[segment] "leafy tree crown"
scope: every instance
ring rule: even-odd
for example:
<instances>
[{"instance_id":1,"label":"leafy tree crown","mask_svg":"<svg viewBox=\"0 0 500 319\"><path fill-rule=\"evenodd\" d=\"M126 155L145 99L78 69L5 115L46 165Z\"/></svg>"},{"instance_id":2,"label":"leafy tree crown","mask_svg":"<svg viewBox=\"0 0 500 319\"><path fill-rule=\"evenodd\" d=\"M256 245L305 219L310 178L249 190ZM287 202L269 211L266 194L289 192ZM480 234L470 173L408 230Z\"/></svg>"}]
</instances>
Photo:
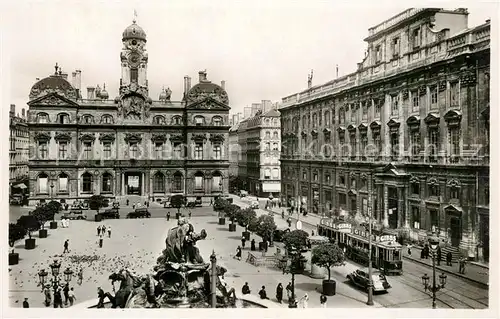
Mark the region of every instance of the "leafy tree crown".
<instances>
[{"instance_id":1,"label":"leafy tree crown","mask_svg":"<svg viewBox=\"0 0 500 319\"><path fill-rule=\"evenodd\" d=\"M326 243L322 243L317 246L313 248L311 262L321 267L328 268L337 266L341 266L345 264L345 258L343 250L336 244Z\"/></svg>"},{"instance_id":2,"label":"leafy tree crown","mask_svg":"<svg viewBox=\"0 0 500 319\"><path fill-rule=\"evenodd\" d=\"M283 242L288 250L291 250L292 248L296 249L300 251L307 246L307 239L309 235L308 233L302 230L296 230L298 229L285 233L283 237Z\"/></svg>"}]
</instances>

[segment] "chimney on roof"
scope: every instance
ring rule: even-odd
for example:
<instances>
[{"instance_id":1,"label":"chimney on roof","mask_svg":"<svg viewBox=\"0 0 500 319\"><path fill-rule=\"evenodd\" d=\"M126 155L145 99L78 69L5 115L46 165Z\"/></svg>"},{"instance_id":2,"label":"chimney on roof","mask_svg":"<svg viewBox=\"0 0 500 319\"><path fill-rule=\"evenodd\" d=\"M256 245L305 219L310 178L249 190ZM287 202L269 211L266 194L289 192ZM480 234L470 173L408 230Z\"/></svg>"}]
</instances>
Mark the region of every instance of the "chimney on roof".
<instances>
[{"instance_id":1,"label":"chimney on roof","mask_svg":"<svg viewBox=\"0 0 500 319\"><path fill-rule=\"evenodd\" d=\"M81 85L81 70L75 70L76 75L75 76L75 82L73 83L72 84L75 89L76 89L77 93L77 98L82 98Z\"/></svg>"},{"instance_id":2,"label":"chimney on roof","mask_svg":"<svg viewBox=\"0 0 500 319\"><path fill-rule=\"evenodd\" d=\"M91 100L95 99L95 87L87 87L87 99Z\"/></svg>"},{"instance_id":3,"label":"chimney on roof","mask_svg":"<svg viewBox=\"0 0 500 319\"><path fill-rule=\"evenodd\" d=\"M15 116L15 104L10 104L10 113L9 113L11 117Z\"/></svg>"},{"instance_id":4,"label":"chimney on roof","mask_svg":"<svg viewBox=\"0 0 500 319\"><path fill-rule=\"evenodd\" d=\"M207 77L207 71L205 70L203 71L199 71L199 81L200 83L204 82L208 82Z\"/></svg>"},{"instance_id":5,"label":"chimney on roof","mask_svg":"<svg viewBox=\"0 0 500 319\"><path fill-rule=\"evenodd\" d=\"M191 88L191 79L190 77L186 75L184 78L184 94L187 94L188 92Z\"/></svg>"},{"instance_id":6,"label":"chimney on roof","mask_svg":"<svg viewBox=\"0 0 500 319\"><path fill-rule=\"evenodd\" d=\"M221 83L221 87L224 91L225 89L225 85L226 81L224 80L222 80Z\"/></svg>"},{"instance_id":7,"label":"chimney on roof","mask_svg":"<svg viewBox=\"0 0 500 319\"><path fill-rule=\"evenodd\" d=\"M25 110L23 107L21 111L22 117L24 120L25 118Z\"/></svg>"}]
</instances>

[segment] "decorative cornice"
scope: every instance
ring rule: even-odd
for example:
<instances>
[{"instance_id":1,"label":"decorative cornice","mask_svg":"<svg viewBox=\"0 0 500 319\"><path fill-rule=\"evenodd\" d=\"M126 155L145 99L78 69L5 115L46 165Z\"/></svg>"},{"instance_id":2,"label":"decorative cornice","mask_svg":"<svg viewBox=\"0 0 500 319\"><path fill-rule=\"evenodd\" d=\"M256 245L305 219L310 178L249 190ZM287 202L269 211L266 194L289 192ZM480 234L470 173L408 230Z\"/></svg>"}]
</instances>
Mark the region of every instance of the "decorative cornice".
<instances>
[{"instance_id":1,"label":"decorative cornice","mask_svg":"<svg viewBox=\"0 0 500 319\"><path fill-rule=\"evenodd\" d=\"M171 136L170 134L169 140L173 142L182 142L183 140L183 138L181 134L172 134Z\"/></svg>"},{"instance_id":2,"label":"decorative cornice","mask_svg":"<svg viewBox=\"0 0 500 319\"><path fill-rule=\"evenodd\" d=\"M460 85L463 87L475 86L477 79L476 73L471 71L467 71L461 74L460 75Z\"/></svg>"},{"instance_id":3,"label":"decorative cornice","mask_svg":"<svg viewBox=\"0 0 500 319\"><path fill-rule=\"evenodd\" d=\"M418 116L412 116L408 118L406 122L410 130L414 131L419 129L420 127L420 117Z\"/></svg>"},{"instance_id":4,"label":"decorative cornice","mask_svg":"<svg viewBox=\"0 0 500 319\"><path fill-rule=\"evenodd\" d=\"M210 142L224 142L225 140L224 135L222 134L211 133L209 138Z\"/></svg>"},{"instance_id":5,"label":"decorative cornice","mask_svg":"<svg viewBox=\"0 0 500 319\"><path fill-rule=\"evenodd\" d=\"M142 142L142 134L136 133L126 133L125 138L124 136L124 141L128 143L131 142L135 142L139 143Z\"/></svg>"},{"instance_id":6,"label":"decorative cornice","mask_svg":"<svg viewBox=\"0 0 500 319\"><path fill-rule=\"evenodd\" d=\"M82 134L79 138L80 141L92 141L92 143L95 139L95 133L86 133Z\"/></svg>"},{"instance_id":7,"label":"decorative cornice","mask_svg":"<svg viewBox=\"0 0 500 319\"><path fill-rule=\"evenodd\" d=\"M166 134L161 133L157 134L153 133L151 139L154 142L165 142L167 139Z\"/></svg>"},{"instance_id":8,"label":"decorative cornice","mask_svg":"<svg viewBox=\"0 0 500 319\"><path fill-rule=\"evenodd\" d=\"M115 140L115 134L113 133L101 133L99 137L99 140L102 141L111 141L111 142Z\"/></svg>"},{"instance_id":9,"label":"decorative cornice","mask_svg":"<svg viewBox=\"0 0 500 319\"><path fill-rule=\"evenodd\" d=\"M41 132L36 132L34 136L34 139L37 141L48 141L52 138L51 137L49 133Z\"/></svg>"},{"instance_id":10,"label":"decorative cornice","mask_svg":"<svg viewBox=\"0 0 500 319\"><path fill-rule=\"evenodd\" d=\"M427 90L426 86L421 86L418 88L418 92L419 96L423 96L426 95L427 91Z\"/></svg>"},{"instance_id":11,"label":"decorative cornice","mask_svg":"<svg viewBox=\"0 0 500 319\"><path fill-rule=\"evenodd\" d=\"M447 86L447 85L446 81L440 81L439 84L439 92L442 92L446 90Z\"/></svg>"},{"instance_id":12,"label":"decorative cornice","mask_svg":"<svg viewBox=\"0 0 500 319\"><path fill-rule=\"evenodd\" d=\"M424 121L428 126L429 127L434 128L438 126L439 124L440 118L438 114L436 113L432 113L432 112L428 114L424 120Z\"/></svg>"},{"instance_id":13,"label":"decorative cornice","mask_svg":"<svg viewBox=\"0 0 500 319\"><path fill-rule=\"evenodd\" d=\"M460 183L455 179L452 179L447 182L447 187L460 187Z\"/></svg>"},{"instance_id":14,"label":"decorative cornice","mask_svg":"<svg viewBox=\"0 0 500 319\"><path fill-rule=\"evenodd\" d=\"M450 110L443 116L449 127L454 127L459 126L462 116L461 112L456 110Z\"/></svg>"},{"instance_id":15,"label":"decorative cornice","mask_svg":"<svg viewBox=\"0 0 500 319\"><path fill-rule=\"evenodd\" d=\"M193 134L192 138L190 139L192 140L203 141L207 139L205 134Z\"/></svg>"},{"instance_id":16,"label":"decorative cornice","mask_svg":"<svg viewBox=\"0 0 500 319\"><path fill-rule=\"evenodd\" d=\"M57 132L56 133L54 139L57 141L70 141L71 139L71 137L69 133L61 132L63 133Z\"/></svg>"}]
</instances>

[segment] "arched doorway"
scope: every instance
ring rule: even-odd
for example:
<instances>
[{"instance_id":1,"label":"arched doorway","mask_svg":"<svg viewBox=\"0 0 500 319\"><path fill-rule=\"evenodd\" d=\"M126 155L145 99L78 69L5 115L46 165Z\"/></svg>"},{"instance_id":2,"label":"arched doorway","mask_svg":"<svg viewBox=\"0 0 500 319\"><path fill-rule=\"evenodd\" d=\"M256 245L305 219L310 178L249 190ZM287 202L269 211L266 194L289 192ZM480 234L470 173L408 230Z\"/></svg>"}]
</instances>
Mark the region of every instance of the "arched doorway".
<instances>
[{"instance_id":1,"label":"arched doorway","mask_svg":"<svg viewBox=\"0 0 500 319\"><path fill-rule=\"evenodd\" d=\"M126 195L142 195L142 173L128 172L124 174Z\"/></svg>"}]
</instances>

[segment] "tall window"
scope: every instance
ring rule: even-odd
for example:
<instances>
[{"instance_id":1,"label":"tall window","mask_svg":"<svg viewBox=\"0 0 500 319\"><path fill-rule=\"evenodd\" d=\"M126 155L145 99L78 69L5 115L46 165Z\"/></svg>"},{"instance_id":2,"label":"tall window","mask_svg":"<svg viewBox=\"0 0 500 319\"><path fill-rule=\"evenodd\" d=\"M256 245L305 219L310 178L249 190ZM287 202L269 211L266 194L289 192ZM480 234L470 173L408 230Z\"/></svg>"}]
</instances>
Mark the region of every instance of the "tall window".
<instances>
[{"instance_id":1,"label":"tall window","mask_svg":"<svg viewBox=\"0 0 500 319\"><path fill-rule=\"evenodd\" d=\"M326 127L330 126L330 113L329 111L325 111L324 116L325 122L325 126L328 126Z\"/></svg>"},{"instance_id":2,"label":"tall window","mask_svg":"<svg viewBox=\"0 0 500 319\"><path fill-rule=\"evenodd\" d=\"M102 192L112 192L112 175L109 173L104 173L102 176Z\"/></svg>"},{"instance_id":3,"label":"tall window","mask_svg":"<svg viewBox=\"0 0 500 319\"><path fill-rule=\"evenodd\" d=\"M158 172L154 175L153 182L153 191L156 193L161 193L165 191L165 179L163 174L159 172Z\"/></svg>"},{"instance_id":4,"label":"tall window","mask_svg":"<svg viewBox=\"0 0 500 319\"><path fill-rule=\"evenodd\" d=\"M271 136L269 131L266 131L265 134L265 139L270 139L270 135Z\"/></svg>"},{"instance_id":5,"label":"tall window","mask_svg":"<svg viewBox=\"0 0 500 319\"><path fill-rule=\"evenodd\" d=\"M221 176L217 173L215 173L212 177L212 191L221 192L222 192L222 186L223 188L222 180Z\"/></svg>"},{"instance_id":6,"label":"tall window","mask_svg":"<svg viewBox=\"0 0 500 319\"><path fill-rule=\"evenodd\" d=\"M203 175L201 173L197 173L197 175L195 175L195 189L198 190L202 190L203 188Z\"/></svg>"},{"instance_id":7,"label":"tall window","mask_svg":"<svg viewBox=\"0 0 500 319\"><path fill-rule=\"evenodd\" d=\"M430 105L431 109L433 109L437 108L438 104L438 90L436 85L434 85L430 87L430 99L431 97Z\"/></svg>"},{"instance_id":8,"label":"tall window","mask_svg":"<svg viewBox=\"0 0 500 319\"><path fill-rule=\"evenodd\" d=\"M85 192L92 192L92 175L89 173L84 173L82 176L82 191Z\"/></svg>"},{"instance_id":9,"label":"tall window","mask_svg":"<svg viewBox=\"0 0 500 319\"><path fill-rule=\"evenodd\" d=\"M201 142L196 142L195 144L194 155L194 159L198 160L202 160L203 158L203 143Z\"/></svg>"},{"instance_id":10,"label":"tall window","mask_svg":"<svg viewBox=\"0 0 500 319\"><path fill-rule=\"evenodd\" d=\"M411 193L414 195L420 195L420 183L416 181L411 183Z\"/></svg>"},{"instance_id":11,"label":"tall window","mask_svg":"<svg viewBox=\"0 0 500 319\"><path fill-rule=\"evenodd\" d=\"M375 156L378 157L382 155L381 153L382 153L381 135L380 133L379 133L377 134L373 134L373 140L375 148Z\"/></svg>"},{"instance_id":12,"label":"tall window","mask_svg":"<svg viewBox=\"0 0 500 319\"><path fill-rule=\"evenodd\" d=\"M173 158L176 159L181 159L182 157L182 153L181 143L179 142L174 142L172 146L173 146Z\"/></svg>"},{"instance_id":13,"label":"tall window","mask_svg":"<svg viewBox=\"0 0 500 319\"><path fill-rule=\"evenodd\" d=\"M48 157L48 142L46 141L40 141L39 144L39 149L40 159L47 159Z\"/></svg>"},{"instance_id":14,"label":"tall window","mask_svg":"<svg viewBox=\"0 0 500 319\"><path fill-rule=\"evenodd\" d=\"M459 198L460 188L457 186L452 186L448 189L450 189L450 199L454 200L458 200Z\"/></svg>"},{"instance_id":15,"label":"tall window","mask_svg":"<svg viewBox=\"0 0 500 319\"><path fill-rule=\"evenodd\" d=\"M399 107L399 97L398 95L394 95L392 96L391 97L391 114L392 116L396 116L398 115Z\"/></svg>"},{"instance_id":16,"label":"tall window","mask_svg":"<svg viewBox=\"0 0 500 319\"><path fill-rule=\"evenodd\" d=\"M450 90L449 95L450 103L450 107L454 108L459 106L459 82L450 82Z\"/></svg>"},{"instance_id":17,"label":"tall window","mask_svg":"<svg viewBox=\"0 0 500 319\"><path fill-rule=\"evenodd\" d=\"M155 159L162 159L163 157L163 142L155 142Z\"/></svg>"},{"instance_id":18,"label":"tall window","mask_svg":"<svg viewBox=\"0 0 500 319\"><path fill-rule=\"evenodd\" d=\"M429 212L431 224L431 229L432 231L436 231L436 230L439 226L439 218L438 211L435 209L430 209Z\"/></svg>"},{"instance_id":19,"label":"tall window","mask_svg":"<svg viewBox=\"0 0 500 319\"><path fill-rule=\"evenodd\" d=\"M181 123L181 117L177 116L176 115L173 119L173 124L176 125L180 125Z\"/></svg>"},{"instance_id":20,"label":"tall window","mask_svg":"<svg viewBox=\"0 0 500 319\"><path fill-rule=\"evenodd\" d=\"M364 102L363 104L362 102L362 120L366 121L368 117L368 103Z\"/></svg>"},{"instance_id":21,"label":"tall window","mask_svg":"<svg viewBox=\"0 0 500 319\"><path fill-rule=\"evenodd\" d=\"M61 114L58 116L59 124L65 124L69 123L69 116L66 114Z\"/></svg>"},{"instance_id":22,"label":"tall window","mask_svg":"<svg viewBox=\"0 0 500 319\"><path fill-rule=\"evenodd\" d=\"M414 112L418 112L419 108L419 102L420 98L417 90L411 92L412 100L412 111Z\"/></svg>"},{"instance_id":23,"label":"tall window","mask_svg":"<svg viewBox=\"0 0 500 319\"><path fill-rule=\"evenodd\" d=\"M351 114L351 122L354 122L354 124L357 120L357 108L353 105L350 110Z\"/></svg>"},{"instance_id":24,"label":"tall window","mask_svg":"<svg viewBox=\"0 0 500 319\"><path fill-rule=\"evenodd\" d=\"M83 142L83 158L86 159L92 159L92 142Z\"/></svg>"},{"instance_id":25,"label":"tall window","mask_svg":"<svg viewBox=\"0 0 500 319\"><path fill-rule=\"evenodd\" d=\"M345 156L345 136L342 132L342 134L339 134L339 140L340 154L341 156Z\"/></svg>"},{"instance_id":26,"label":"tall window","mask_svg":"<svg viewBox=\"0 0 500 319\"><path fill-rule=\"evenodd\" d=\"M59 175L58 182L58 191L64 193L64 192L68 192L68 176L65 174L63 173Z\"/></svg>"},{"instance_id":27,"label":"tall window","mask_svg":"<svg viewBox=\"0 0 500 319\"><path fill-rule=\"evenodd\" d=\"M103 145L103 151L104 159L110 159L111 157L111 143L109 142L104 142Z\"/></svg>"},{"instance_id":28,"label":"tall window","mask_svg":"<svg viewBox=\"0 0 500 319\"><path fill-rule=\"evenodd\" d=\"M45 174L43 173L38 176L38 181L39 193L46 194L48 194L48 176Z\"/></svg>"},{"instance_id":29,"label":"tall window","mask_svg":"<svg viewBox=\"0 0 500 319\"><path fill-rule=\"evenodd\" d=\"M133 142L129 144L129 158L133 159L137 159L139 156L138 144Z\"/></svg>"},{"instance_id":30,"label":"tall window","mask_svg":"<svg viewBox=\"0 0 500 319\"><path fill-rule=\"evenodd\" d=\"M134 68L133 68L131 69L130 70L130 76L131 82L136 82L137 84L138 80L138 69Z\"/></svg>"},{"instance_id":31,"label":"tall window","mask_svg":"<svg viewBox=\"0 0 500 319\"><path fill-rule=\"evenodd\" d=\"M265 150L268 151L270 150L270 143L268 142L266 143L265 144Z\"/></svg>"},{"instance_id":32,"label":"tall window","mask_svg":"<svg viewBox=\"0 0 500 319\"><path fill-rule=\"evenodd\" d=\"M361 145L360 154L363 156L365 156L366 152L366 150L368 143L368 139L367 134L362 134L364 135L361 135Z\"/></svg>"},{"instance_id":33,"label":"tall window","mask_svg":"<svg viewBox=\"0 0 500 319\"><path fill-rule=\"evenodd\" d=\"M420 45L420 29L418 28L414 30L413 29L412 36L412 44L414 49L418 48Z\"/></svg>"},{"instance_id":34,"label":"tall window","mask_svg":"<svg viewBox=\"0 0 500 319\"><path fill-rule=\"evenodd\" d=\"M318 117L317 113L314 113L313 116L313 128L316 128L318 125Z\"/></svg>"},{"instance_id":35,"label":"tall window","mask_svg":"<svg viewBox=\"0 0 500 319\"><path fill-rule=\"evenodd\" d=\"M273 179L279 179L279 170L280 169L274 168L272 172L272 175Z\"/></svg>"},{"instance_id":36,"label":"tall window","mask_svg":"<svg viewBox=\"0 0 500 319\"><path fill-rule=\"evenodd\" d=\"M449 130L450 149L450 153L451 157L450 160L453 162L457 162L459 158L460 154L460 130L458 126L456 127L450 127Z\"/></svg>"},{"instance_id":37,"label":"tall window","mask_svg":"<svg viewBox=\"0 0 500 319\"><path fill-rule=\"evenodd\" d=\"M413 131L412 130L410 134L411 144L411 155L416 157L417 156L419 155L420 149L420 132L417 130Z\"/></svg>"},{"instance_id":38,"label":"tall window","mask_svg":"<svg viewBox=\"0 0 500 319\"><path fill-rule=\"evenodd\" d=\"M432 128L428 130L429 138L429 147L428 145L429 153L429 159L432 163L437 161L437 156L440 148L439 137L439 132L438 128Z\"/></svg>"},{"instance_id":39,"label":"tall window","mask_svg":"<svg viewBox=\"0 0 500 319\"><path fill-rule=\"evenodd\" d=\"M398 57L400 53L400 41L399 37L392 39L392 53L393 57Z\"/></svg>"},{"instance_id":40,"label":"tall window","mask_svg":"<svg viewBox=\"0 0 500 319\"><path fill-rule=\"evenodd\" d=\"M433 184L429 184L429 196L436 197L438 197L440 192L439 191L438 184L436 183L431 183Z\"/></svg>"},{"instance_id":41,"label":"tall window","mask_svg":"<svg viewBox=\"0 0 500 319\"><path fill-rule=\"evenodd\" d=\"M222 157L222 148L220 143L216 143L213 145L214 159L221 159Z\"/></svg>"},{"instance_id":42,"label":"tall window","mask_svg":"<svg viewBox=\"0 0 500 319\"><path fill-rule=\"evenodd\" d=\"M350 155L351 157L355 157L356 155L356 147L357 145L356 136L355 134L351 134L350 137L350 146L351 150L350 151Z\"/></svg>"},{"instance_id":43,"label":"tall window","mask_svg":"<svg viewBox=\"0 0 500 319\"><path fill-rule=\"evenodd\" d=\"M344 108L340 108L338 118L339 116L339 124L345 124L345 112Z\"/></svg>"},{"instance_id":44,"label":"tall window","mask_svg":"<svg viewBox=\"0 0 500 319\"><path fill-rule=\"evenodd\" d=\"M218 117L214 117L213 120L213 125L216 126L222 126L222 118Z\"/></svg>"},{"instance_id":45,"label":"tall window","mask_svg":"<svg viewBox=\"0 0 500 319\"><path fill-rule=\"evenodd\" d=\"M416 206L412 206L412 214L413 228L418 229L420 229L420 207Z\"/></svg>"},{"instance_id":46,"label":"tall window","mask_svg":"<svg viewBox=\"0 0 500 319\"><path fill-rule=\"evenodd\" d=\"M61 141L57 144L59 144L58 157L60 159L65 159L67 158L68 144L66 141Z\"/></svg>"},{"instance_id":47,"label":"tall window","mask_svg":"<svg viewBox=\"0 0 500 319\"><path fill-rule=\"evenodd\" d=\"M196 116L195 119L195 124L196 126L200 126L204 124L204 118L200 116Z\"/></svg>"},{"instance_id":48,"label":"tall window","mask_svg":"<svg viewBox=\"0 0 500 319\"><path fill-rule=\"evenodd\" d=\"M48 115L44 113L42 113L37 115L38 120L37 122L42 124L47 123L48 123Z\"/></svg>"},{"instance_id":49,"label":"tall window","mask_svg":"<svg viewBox=\"0 0 500 319\"><path fill-rule=\"evenodd\" d=\"M182 181L183 177L182 174L181 174L177 172L177 173L174 174L173 183L173 190L179 192L177 191L182 191Z\"/></svg>"},{"instance_id":50,"label":"tall window","mask_svg":"<svg viewBox=\"0 0 500 319\"><path fill-rule=\"evenodd\" d=\"M382 107L384 103L382 102L384 101L376 100L375 107L375 118L380 118L381 112Z\"/></svg>"},{"instance_id":51,"label":"tall window","mask_svg":"<svg viewBox=\"0 0 500 319\"><path fill-rule=\"evenodd\" d=\"M395 133L392 133L390 136L391 150L391 156L394 160L395 159L398 157L399 153L399 134Z\"/></svg>"},{"instance_id":52,"label":"tall window","mask_svg":"<svg viewBox=\"0 0 500 319\"><path fill-rule=\"evenodd\" d=\"M273 134L273 139L276 139L274 140L279 139L279 135L277 131L276 130Z\"/></svg>"},{"instance_id":53,"label":"tall window","mask_svg":"<svg viewBox=\"0 0 500 319\"><path fill-rule=\"evenodd\" d=\"M375 63L381 62L382 58L382 49L380 45L379 45L375 47Z\"/></svg>"}]
</instances>

